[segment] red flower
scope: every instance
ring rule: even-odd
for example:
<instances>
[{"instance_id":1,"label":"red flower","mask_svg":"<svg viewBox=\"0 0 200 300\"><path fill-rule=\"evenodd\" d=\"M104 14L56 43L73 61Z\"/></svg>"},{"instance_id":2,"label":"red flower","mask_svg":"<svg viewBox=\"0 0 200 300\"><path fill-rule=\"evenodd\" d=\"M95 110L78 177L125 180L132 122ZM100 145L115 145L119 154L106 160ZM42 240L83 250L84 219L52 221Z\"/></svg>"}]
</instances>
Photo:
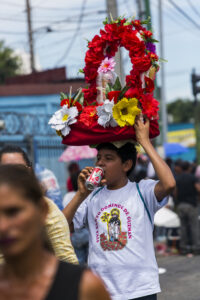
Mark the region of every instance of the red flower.
<instances>
[{"instance_id":1,"label":"red flower","mask_svg":"<svg viewBox=\"0 0 200 300\"><path fill-rule=\"evenodd\" d=\"M103 49L105 46L105 41L102 40L100 36L96 35L95 35L93 39L88 44L88 48L93 48L93 49L95 48L97 52L102 51L103 51Z\"/></svg>"},{"instance_id":2,"label":"red flower","mask_svg":"<svg viewBox=\"0 0 200 300\"><path fill-rule=\"evenodd\" d=\"M149 52L148 55L153 61L158 61L158 57L155 53L151 52Z\"/></svg>"},{"instance_id":3,"label":"red flower","mask_svg":"<svg viewBox=\"0 0 200 300\"><path fill-rule=\"evenodd\" d=\"M145 80L145 85L146 83L145 88L145 92L148 93L152 93L154 89L154 81L148 77L145 76L144 78Z\"/></svg>"},{"instance_id":4,"label":"red flower","mask_svg":"<svg viewBox=\"0 0 200 300\"><path fill-rule=\"evenodd\" d=\"M82 89L82 91L84 94L84 101L85 99L84 105L87 105L93 103L95 100L96 102L97 92L96 87L89 86L91 87L88 89Z\"/></svg>"},{"instance_id":5,"label":"red flower","mask_svg":"<svg viewBox=\"0 0 200 300\"><path fill-rule=\"evenodd\" d=\"M87 65L83 70L85 75L85 79L87 83L89 83L95 80L96 82L97 72L98 67L90 66Z\"/></svg>"},{"instance_id":6,"label":"red flower","mask_svg":"<svg viewBox=\"0 0 200 300\"><path fill-rule=\"evenodd\" d=\"M110 101L113 100L114 100L115 105L116 104L121 91L110 91L109 93L108 91L107 97Z\"/></svg>"},{"instance_id":7,"label":"red flower","mask_svg":"<svg viewBox=\"0 0 200 300\"><path fill-rule=\"evenodd\" d=\"M83 123L87 126L90 127L92 124L96 123L96 122L98 118L96 108L96 106L85 106L83 110L79 117L79 121Z\"/></svg>"},{"instance_id":8,"label":"red flower","mask_svg":"<svg viewBox=\"0 0 200 300\"><path fill-rule=\"evenodd\" d=\"M104 58L104 56L102 52L101 51L97 51L94 47L94 49L90 49L86 52L85 61L88 65L89 62L91 65L99 65Z\"/></svg>"},{"instance_id":9,"label":"red flower","mask_svg":"<svg viewBox=\"0 0 200 300\"><path fill-rule=\"evenodd\" d=\"M133 57L132 56L131 61L133 64L135 69L142 73L143 72L147 71L150 67L151 65L151 61L149 57L150 56L145 56L141 57Z\"/></svg>"},{"instance_id":10,"label":"red flower","mask_svg":"<svg viewBox=\"0 0 200 300\"><path fill-rule=\"evenodd\" d=\"M139 88L134 88L132 87L128 89L124 95L124 97L129 98L137 98L137 99L139 98L141 94L141 90L137 89Z\"/></svg>"},{"instance_id":11,"label":"red flower","mask_svg":"<svg viewBox=\"0 0 200 300\"><path fill-rule=\"evenodd\" d=\"M145 39L147 39L151 37L152 36L152 32L145 29L141 32L141 35L145 37Z\"/></svg>"},{"instance_id":12,"label":"red flower","mask_svg":"<svg viewBox=\"0 0 200 300\"><path fill-rule=\"evenodd\" d=\"M145 28L141 25L141 21L139 20L136 20L132 21L133 26L139 31L141 30L145 30Z\"/></svg>"},{"instance_id":13,"label":"red flower","mask_svg":"<svg viewBox=\"0 0 200 300\"><path fill-rule=\"evenodd\" d=\"M136 36L137 32L135 29L135 31L131 30L125 32L122 38L122 43L124 47L128 50L130 50L130 57L137 56L139 56L144 55L145 45L144 41L140 41L138 37Z\"/></svg>"},{"instance_id":14,"label":"red flower","mask_svg":"<svg viewBox=\"0 0 200 300\"><path fill-rule=\"evenodd\" d=\"M73 104L74 99L68 100L70 99L63 99L60 104L60 106L62 106L67 105L68 107L68 108L73 106L77 107L78 112L81 112L82 110L82 105L78 102L77 101L74 103Z\"/></svg>"},{"instance_id":15,"label":"red flower","mask_svg":"<svg viewBox=\"0 0 200 300\"><path fill-rule=\"evenodd\" d=\"M131 70L130 75L127 75L126 78L126 82L128 86L132 87L141 88L142 84L140 77L140 72L135 70Z\"/></svg>"},{"instance_id":16,"label":"red flower","mask_svg":"<svg viewBox=\"0 0 200 300\"><path fill-rule=\"evenodd\" d=\"M69 102L69 99L63 99L60 104L61 107L67 104L68 105L69 104L68 100Z\"/></svg>"},{"instance_id":17,"label":"red flower","mask_svg":"<svg viewBox=\"0 0 200 300\"><path fill-rule=\"evenodd\" d=\"M151 118L158 119L159 102L154 98L153 98L152 94L144 94L140 99L140 103L142 107L142 113L148 117L146 118L153 119Z\"/></svg>"}]
</instances>

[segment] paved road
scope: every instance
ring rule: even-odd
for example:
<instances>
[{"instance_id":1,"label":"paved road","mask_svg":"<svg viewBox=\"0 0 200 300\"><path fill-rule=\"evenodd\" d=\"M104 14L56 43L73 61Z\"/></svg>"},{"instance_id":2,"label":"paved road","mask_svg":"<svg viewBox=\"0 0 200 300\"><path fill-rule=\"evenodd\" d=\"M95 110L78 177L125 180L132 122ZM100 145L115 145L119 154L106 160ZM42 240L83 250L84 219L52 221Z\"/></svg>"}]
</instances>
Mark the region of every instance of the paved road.
<instances>
[{"instance_id":1,"label":"paved road","mask_svg":"<svg viewBox=\"0 0 200 300\"><path fill-rule=\"evenodd\" d=\"M158 296L158 300L200 300L200 256L195 256L190 258L183 256L171 256L167 257L161 257L157 258L159 268L166 268L167 272L160 275L160 280L162 292Z\"/></svg>"}]
</instances>

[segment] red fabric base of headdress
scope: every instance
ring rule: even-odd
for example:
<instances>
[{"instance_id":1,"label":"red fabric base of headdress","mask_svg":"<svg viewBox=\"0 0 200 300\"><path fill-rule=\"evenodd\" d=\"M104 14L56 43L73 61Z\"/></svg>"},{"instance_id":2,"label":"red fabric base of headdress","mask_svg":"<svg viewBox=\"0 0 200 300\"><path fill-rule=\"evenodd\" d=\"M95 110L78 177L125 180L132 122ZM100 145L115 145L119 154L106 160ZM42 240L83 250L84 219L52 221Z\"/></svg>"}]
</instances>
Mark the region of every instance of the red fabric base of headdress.
<instances>
[{"instance_id":1,"label":"red fabric base of headdress","mask_svg":"<svg viewBox=\"0 0 200 300\"><path fill-rule=\"evenodd\" d=\"M122 127L116 126L118 127L109 127L105 128L97 124L93 124L91 127L86 126L82 123L77 122L71 126L71 130L68 136L63 138L62 143L68 145L72 145L76 146L87 145L97 144L117 141L131 139L135 140L135 132L134 127L128 126ZM150 130L149 135L151 139L159 135L160 132L157 120L151 120L150 123Z\"/></svg>"}]
</instances>

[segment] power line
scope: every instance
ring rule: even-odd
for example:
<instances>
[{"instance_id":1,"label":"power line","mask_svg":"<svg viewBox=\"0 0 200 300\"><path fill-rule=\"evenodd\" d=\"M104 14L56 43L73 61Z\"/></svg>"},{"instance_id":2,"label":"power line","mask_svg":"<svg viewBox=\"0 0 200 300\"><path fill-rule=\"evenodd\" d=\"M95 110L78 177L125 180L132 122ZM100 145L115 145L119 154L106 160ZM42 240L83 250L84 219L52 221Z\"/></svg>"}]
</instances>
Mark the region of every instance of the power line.
<instances>
[{"instance_id":1,"label":"power line","mask_svg":"<svg viewBox=\"0 0 200 300\"><path fill-rule=\"evenodd\" d=\"M191 1L192 0L187 0L188 3L191 8L196 14L199 18L200 16L200 14L196 8Z\"/></svg>"},{"instance_id":2,"label":"power line","mask_svg":"<svg viewBox=\"0 0 200 300\"><path fill-rule=\"evenodd\" d=\"M185 22L182 24L180 19L177 19L177 17L169 13L169 11L166 11L166 7L164 7L166 17L168 17L170 19L176 24L180 26L182 27L180 28L185 28L187 30L191 30L191 29L185 26ZM158 4L154 2L152 2L154 6L156 6L158 9Z\"/></svg>"},{"instance_id":3,"label":"power line","mask_svg":"<svg viewBox=\"0 0 200 300\"><path fill-rule=\"evenodd\" d=\"M56 66L60 64L60 62L62 62L64 58L66 58L70 51L75 41L79 31L81 27L82 22L84 15L84 11L87 0L83 0L80 13L79 19L77 23L77 27L73 36L70 41L68 46L66 50L60 59L57 61Z\"/></svg>"},{"instance_id":4,"label":"power line","mask_svg":"<svg viewBox=\"0 0 200 300\"><path fill-rule=\"evenodd\" d=\"M9 31L11 32L7 31L0 31L0 34L13 35L24 35L28 33L25 32L13 32Z\"/></svg>"},{"instance_id":5,"label":"power line","mask_svg":"<svg viewBox=\"0 0 200 300\"><path fill-rule=\"evenodd\" d=\"M6 0L5 2L1 0L1 5L11 6L12 8L12 6L19 7L23 7L24 5L14 3Z\"/></svg>"},{"instance_id":6,"label":"power line","mask_svg":"<svg viewBox=\"0 0 200 300\"><path fill-rule=\"evenodd\" d=\"M41 45L35 48L38 49L36 50L43 48L41 49L45 48L49 48L49 46L56 46L62 43L62 44L66 41L66 37L63 38L58 40L51 43L45 44L46 45ZM87 26L89 27L85 27L79 30L78 34L80 34L84 31L90 29L100 28L98 27L100 26ZM75 36L73 34L72 36L68 36L67 38L71 38ZM69 30L65 30L69 32L73 30L70 29Z\"/></svg>"},{"instance_id":7,"label":"power line","mask_svg":"<svg viewBox=\"0 0 200 300\"><path fill-rule=\"evenodd\" d=\"M185 11L180 8L177 4L172 1L174 0L167 0L171 3L169 4L172 4L177 11L181 14L190 22L197 28L200 29L200 25L195 22L186 12L185 14Z\"/></svg>"}]
</instances>

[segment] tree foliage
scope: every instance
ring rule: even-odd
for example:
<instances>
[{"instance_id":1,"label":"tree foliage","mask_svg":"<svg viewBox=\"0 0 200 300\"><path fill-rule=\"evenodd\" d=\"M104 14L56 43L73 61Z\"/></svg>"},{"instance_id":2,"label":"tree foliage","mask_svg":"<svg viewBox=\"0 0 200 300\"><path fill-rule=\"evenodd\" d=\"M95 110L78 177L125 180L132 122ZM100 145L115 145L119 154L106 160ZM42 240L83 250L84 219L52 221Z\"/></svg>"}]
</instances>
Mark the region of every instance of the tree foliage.
<instances>
[{"instance_id":1,"label":"tree foliage","mask_svg":"<svg viewBox=\"0 0 200 300\"><path fill-rule=\"evenodd\" d=\"M168 104L167 107L168 114L172 116L173 118L173 123L186 123L190 122L194 120L194 111L195 107L194 106L194 102L188 99L178 99L173 102Z\"/></svg>"},{"instance_id":2,"label":"tree foliage","mask_svg":"<svg viewBox=\"0 0 200 300\"><path fill-rule=\"evenodd\" d=\"M21 59L17 56L15 55L13 50L10 48L5 46L3 41L0 41L0 84L6 83L5 82L6 78L8 78L16 75L19 73L21 65Z\"/></svg>"}]
</instances>

